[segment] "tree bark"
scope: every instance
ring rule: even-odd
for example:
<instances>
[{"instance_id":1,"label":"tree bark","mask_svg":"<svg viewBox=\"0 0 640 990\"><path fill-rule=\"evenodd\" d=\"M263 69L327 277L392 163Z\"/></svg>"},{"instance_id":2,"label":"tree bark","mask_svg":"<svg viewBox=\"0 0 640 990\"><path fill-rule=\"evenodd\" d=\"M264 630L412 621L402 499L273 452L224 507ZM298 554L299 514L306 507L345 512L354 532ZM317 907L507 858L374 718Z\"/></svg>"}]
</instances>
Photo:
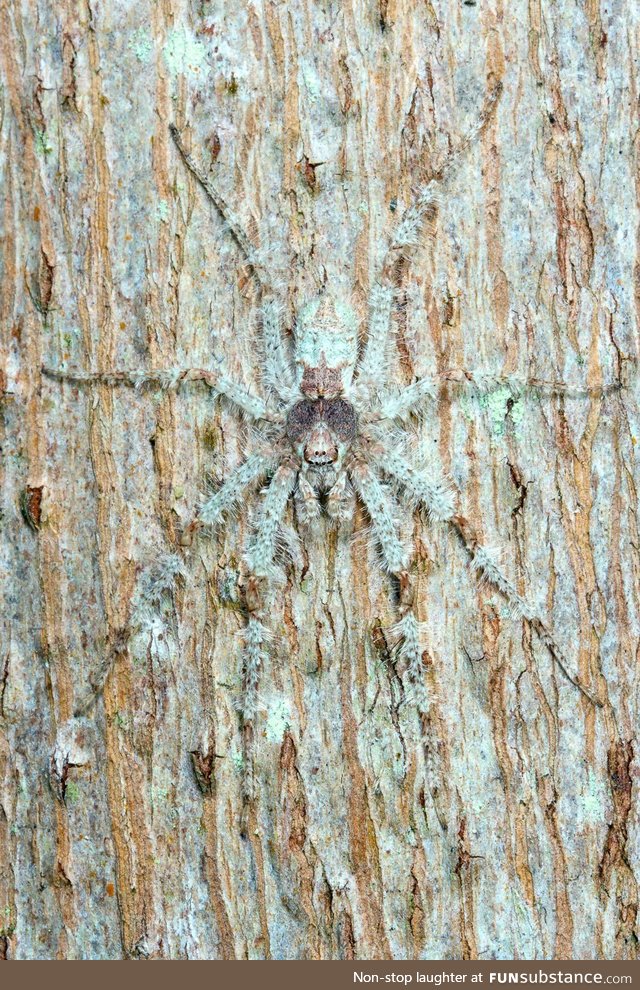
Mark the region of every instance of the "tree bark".
<instances>
[{"instance_id":1,"label":"tree bark","mask_svg":"<svg viewBox=\"0 0 640 990\"><path fill-rule=\"evenodd\" d=\"M2 647L0 651L0 954L10 958L637 958L639 856L637 739L640 564L638 552L637 197L638 22L632 4L565 1L488 4L375 0L252 2L2 0L1 7L2 267ZM289 318L326 283L364 317L385 229L471 126L497 79L505 85L497 112L450 182L418 250L395 268L394 381L458 367L591 385L622 380L623 390L566 398L496 387L479 396L452 385L415 428L424 455L439 458L461 491L460 511L502 556L504 570L542 610L565 653L603 707L593 707L562 675L526 621L509 615L496 590L479 582L455 533L417 513L403 521L413 540L429 712L418 715L388 653L396 592L381 569L360 507L351 526L310 539L286 516L284 579L275 598L271 658L263 671L255 732L256 799L242 809L243 744L239 719L242 552L256 498L216 536L179 547L209 477L225 477L254 442L246 426L201 384L167 392L62 383L41 377L41 365L91 370L214 366L215 353L237 379L259 390L259 296L237 246L176 153L168 126L177 123L271 264L286 297ZM131 628L143 575L167 552L183 556L184 573L148 625Z\"/></svg>"}]
</instances>

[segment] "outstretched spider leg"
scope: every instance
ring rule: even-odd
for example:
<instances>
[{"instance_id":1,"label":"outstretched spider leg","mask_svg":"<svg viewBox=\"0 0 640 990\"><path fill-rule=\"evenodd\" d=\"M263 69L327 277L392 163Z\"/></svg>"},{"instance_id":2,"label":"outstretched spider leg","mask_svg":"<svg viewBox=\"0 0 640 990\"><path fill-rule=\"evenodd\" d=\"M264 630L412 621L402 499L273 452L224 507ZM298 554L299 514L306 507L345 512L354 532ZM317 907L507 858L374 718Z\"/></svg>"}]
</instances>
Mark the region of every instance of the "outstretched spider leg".
<instances>
[{"instance_id":1,"label":"outstretched spider leg","mask_svg":"<svg viewBox=\"0 0 640 990\"><path fill-rule=\"evenodd\" d=\"M370 517L374 532L378 541L386 569L398 579L400 589L399 620L391 631L397 645L397 658L406 661L406 670L418 707L425 712L428 707L424 678L419 625L414 612L415 589L409 573L409 552L400 537L391 499L385 488L369 464L358 458L353 458L349 468L349 476Z\"/></svg>"},{"instance_id":2,"label":"outstretched spider leg","mask_svg":"<svg viewBox=\"0 0 640 990\"><path fill-rule=\"evenodd\" d=\"M254 487L277 463L277 458L272 452L258 452L251 455L234 470L221 487L200 506L195 519L190 528L192 530L204 525L213 527L218 525L222 518L235 508L240 500L250 488Z\"/></svg>"},{"instance_id":3,"label":"outstretched spider leg","mask_svg":"<svg viewBox=\"0 0 640 990\"><path fill-rule=\"evenodd\" d=\"M564 675L592 704L601 708L601 704L582 683L579 677L570 671L570 665L543 620L528 601L520 595L512 581L506 577L485 548L469 522L455 511L455 492L451 485L427 479L401 455L385 449L382 444L371 445L368 453L370 458L391 478L399 484L411 503L424 505L432 518L448 522L462 540L475 568L499 591L511 606L529 623L548 650Z\"/></svg>"},{"instance_id":4,"label":"outstretched spider leg","mask_svg":"<svg viewBox=\"0 0 640 990\"><path fill-rule=\"evenodd\" d=\"M138 389L155 386L164 390L172 390L187 382L202 382L218 394L223 396L251 418L258 421L282 422L282 416L268 407L267 403L248 389L229 378L219 370L191 369L167 369L105 372L86 372L71 370L65 371L43 367L42 371L47 377L80 385L89 384L103 384L111 386L124 386Z\"/></svg>"},{"instance_id":5,"label":"outstretched spider leg","mask_svg":"<svg viewBox=\"0 0 640 990\"><path fill-rule=\"evenodd\" d=\"M255 795L254 755L253 750L254 725L258 707L258 692L261 672L268 654L266 645L271 636L268 629L267 604L264 597L264 587L271 577L279 530L288 501L293 492L297 479L299 465L289 458L280 464L264 493L256 527L253 537L245 553L245 560L250 572L247 584L246 602L248 617L244 636L243 667L243 700L242 707L244 758L244 796L246 801L252 801Z\"/></svg>"},{"instance_id":6,"label":"outstretched spider leg","mask_svg":"<svg viewBox=\"0 0 640 990\"><path fill-rule=\"evenodd\" d=\"M253 270L258 281L263 288L268 285L269 280L266 272L256 256L256 249L245 232L240 222L213 183L200 166L186 149L181 133L175 125L171 124L169 129L175 144L185 165L196 179L227 225L234 239L242 251L246 260Z\"/></svg>"},{"instance_id":7,"label":"outstretched spider leg","mask_svg":"<svg viewBox=\"0 0 640 990\"><path fill-rule=\"evenodd\" d=\"M413 201L403 213L390 235L380 270L379 282L389 284L392 277L392 268L397 256L416 244L420 232L429 212L437 203L436 195L438 187L447 181L455 172L469 149L481 135L493 115L502 91L502 85L499 81L493 88L486 100L476 123L447 156L430 181L419 189Z\"/></svg>"},{"instance_id":8,"label":"outstretched spider leg","mask_svg":"<svg viewBox=\"0 0 640 990\"><path fill-rule=\"evenodd\" d=\"M498 375L486 373L470 372L466 369L451 367L439 376L439 380L452 385L465 386L480 394L486 393L501 387L506 387L517 397L525 391L530 391L537 395L558 396L569 398L601 397L618 392L625 388L624 382L617 381L580 385L572 385L560 380L546 379L534 376Z\"/></svg>"},{"instance_id":9,"label":"outstretched spider leg","mask_svg":"<svg viewBox=\"0 0 640 990\"><path fill-rule=\"evenodd\" d=\"M379 385L381 376L386 377L387 367L386 350L389 339L389 332L394 293L392 287L375 282L370 292L369 303L368 335L362 356L357 368L357 376L354 386L354 396L359 405L366 405L369 396Z\"/></svg>"},{"instance_id":10,"label":"outstretched spider leg","mask_svg":"<svg viewBox=\"0 0 640 990\"><path fill-rule=\"evenodd\" d=\"M472 560L473 566L495 587L500 591L508 603L514 607L531 626L552 657L567 680L586 698L596 707L602 707L602 703L582 682L578 675L571 673L570 664L541 617L537 615L533 606L521 595L511 580L507 578L483 546L473 528L466 518L460 515L455 515L448 521L461 539Z\"/></svg>"},{"instance_id":11,"label":"outstretched spider leg","mask_svg":"<svg viewBox=\"0 0 640 990\"><path fill-rule=\"evenodd\" d=\"M359 403L363 423L375 423L387 420L404 421L412 414L420 412L425 405L437 399L444 385L456 389L467 389L480 397L500 388L508 388L514 397L521 397L528 392L537 396L559 396L569 399L606 396L620 391L625 387L624 383L616 381L590 385L571 385L562 381L514 375L498 375L470 372L460 368L450 368L438 375L422 377L404 387L388 388L377 394L370 395L367 401Z\"/></svg>"}]
</instances>

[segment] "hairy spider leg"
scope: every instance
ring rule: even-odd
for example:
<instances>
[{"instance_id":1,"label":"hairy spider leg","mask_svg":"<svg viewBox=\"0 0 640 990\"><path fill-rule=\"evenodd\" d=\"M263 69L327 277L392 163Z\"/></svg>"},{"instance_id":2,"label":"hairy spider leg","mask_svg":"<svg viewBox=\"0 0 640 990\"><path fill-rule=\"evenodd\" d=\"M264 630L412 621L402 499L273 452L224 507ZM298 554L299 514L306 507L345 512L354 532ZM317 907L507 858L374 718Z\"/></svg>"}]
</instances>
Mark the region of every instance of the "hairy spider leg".
<instances>
[{"instance_id":1,"label":"hairy spider leg","mask_svg":"<svg viewBox=\"0 0 640 990\"><path fill-rule=\"evenodd\" d=\"M424 377L405 387L388 388L378 397L373 397L368 410L361 412L363 423L372 423L387 420L403 421L412 413L419 411L425 403L436 399L441 385L441 380L435 377Z\"/></svg>"},{"instance_id":2,"label":"hairy spider leg","mask_svg":"<svg viewBox=\"0 0 640 990\"><path fill-rule=\"evenodd\" d=\"M469 371L463 368L451 367L440 374L439 381L447 384L469 388L480 395L502 387L507 388L517 397L527 390L539 395L560 396L568 398L601 397L617 392L625 387L622 381L606 382L590 385L571 385L559 380L549 380L533 376L504 375Z\"/></svg>"},{"instance_id":3,"label":"hairy spider leg","mask_svg":"<svg viewBox=\"0 0 640 990\"><path fill-rule=\"evenodd\" d=\"M437 205L437 189L455 173L468 150L480 136L492 117L503 89L499 81L486 100L477 122L449 154L433 178L418 191L413 201L406 209L389 237L379 274L370 291L368 337L357 371L355 398L359 407L369 405L377 382L385 378L386 367L385 352L390 329L391 310L393 298L392 266L396 257L415 245L430 210ZM505 385L517 394L527 387L539 393L577 398L590 395L605 395L623 388L621 381L591 386L571 386L561 381L549 381L534 377L526 377L474 374L462 369L451 368L439 376L432 376L419 379L397 394L390 391L374 404L373 413L367 416L367 421L389 418L402 419L425 403L437 397L438 388L442 382L468 383L481 392Z\"/></svg>"},{"instance_id":4,"label":"hairy spider leg","mask_svg":"<svg viewBox=\"0 0 640 990\"><path fill-rule=\"evenodd\" d=\"M377 466L388 476L400 484L405 495L415 504L424 504L432 518L448 522L461 539L470 556L473 567L491 584L496 588L515 611L528 621L564 675L592 704L601 707L600 703L582 683L579 677L571 672L569 663L544 622L536 613L535 609L517 590L514 584L503 572L466 519L455 513L455 492L452 486L428 481L400 455L385 450L380 446L371 448L369 455Z\"/></svg>"},{"instance_id":5,"label":"hairy spider leg","mask_svg":"<svg viewBox=\"0 0 640 990\"><path fill-rule=\"evenodd\" d=\"M428 212L437 204L437 188L447 182L459 167L466 153L481 135L493 115L502 91L502 83L497 83L487 98L476 123L456 146L449 153L433 178L419 189L413 201L403 213L389 240L382 266L383 277L387 275L394 253L415 245Z\"/></svg>"},{"instance_id":6,"label":"hairy spider leg","mask_svg":"<svg viewBox=\"0 0 640 990\"><path fill-rule=\"evenodd\" d=\"M369 301L368 335L361 358L357 366L357 375L354 385L354 397L359 408L366 408L372 395L387 378L387 362L386 355L388 342L390 335L390 325L394 291L391 286L376 281L371 289Z\"/></svg>"},{"instance_id":7,"label":"hairy spider leg","mask_svg":"<svg viewBox=\"0 0 640 990\"><path fill-rule=\"evenodd\" d=\"M536 614L536 610L524 597L519 594L514 584L506 577L490 554L482 544L471 525L465 517L457 515L448 521L460 537L471 558L473 567L501 592L506 601L527 620L549 652L568 681L575 687L596 707L602 707L602 702L594 696L583 684L578 675L571 672L569 662L541 617Z\"/></svg>"},{"instance_id":8,"label":"hairy spider leg","mask_svg":"<svg viewBox=\"0 0 640 990\"><path fill-rule=\"evenodd\" d=\"M413 201L403 213L388 239L377 282L389 284L391 276L391 267L396 256L405 252L407 248L414 246L417 242L419 234L428 213L437 203L436 192L439 186L447 181L456 171L468 150L480 136L492 117L502 91L502 84L498 81L486 100L476 124L449 153L432 179L418 190Z\"/></svg>"},{"instance_id":9,"label":"hairy spider leg","mask_svg":"<svg viewBox=\"0 0 640 990\"><path fill-rule=\"evenodd\" d=\"M405 421L412 413L419 413L424 405L437 399L440 388L445 385L461 388L468 388L477 395L482 395L502 387L508 388L514 397L520 397L527 392L543 396L559 396L570 399L589 397L601 397L620 391L624 386L622 382L604 383L597 385L573 386L561 381L527 377L473 373L461 368L450 368L436 376L425 376L402 388L385 390L377 397L373 396L369 410L363 410L361 414L364 423L372 423L388 420Z\"/></svg>"},{"instance_id":10,"label":"hairy spider leg","mask_svg":"<svg viewBox=\"0 0 640 990\"><path fill-rule=\"evenodd\" d=\"M277 463L276 456L258 452L249 456L243 463L238 466L215 494L209 498L200 506L195 521L196 525L214 526L218 525L223 516L233 511L246 491L257 484Z\"/></svg>"},{"instance_id":11,"label":"hairy spider leg","mask_svg":"<svg viewBox=\"0 0 640 990\"><path fill-rule=\"evenodd\" d=\"M269 408L263 400L248 389L238 384L221 372L201 369L180 369L98 372L64 371L43 367L42 372L49 377L77 384L105 384L111 386L126 386L138 389L155 385L164 390L176 389L185 382L202 382L218 394L224 397L253 420L260 421L281 422L283 417Z\"/></svg>"},{"instance_id":12,"label":"hairy spider leg","mask_svg":"<svg viewBox=\"0 0 640 990\"><path fill-rule=\"evenodd\" d=\"M409 560L409 553L398 532L398 525L391 498L371 467L361 459L353 458L349 468L349 476L370 517L374 532L379 543L385 565L392 574L398 575L407 570Z\"/></svg>"},{"instance_id":13,"label":"hairy spider leg","mask_svg":"<svg viewBox=\"0 0 640 990\"><path fill-rule=\"evenodd\" d=\"M297 397L298 392L294 385L294 372L290 361L286 353L282 334L281 311L281 306L275 298L266 298L262 307L262 332L263 336L265 365L264 372L264 381L266 386L274 390L285 404L290 404Z\"/></svg>"},{"instance_id":14,"label":"hairy spider leg","mask_svg":"<svg viewBox=\"0 0 640 990\"><path fill-rule=\"evenodd\" d=\"M252 575L258 578L268 578L272 577L273 561L277 544L278 533L288 499L292 495L299 468L289 457L279 465L264 493L254 534L245 553L245 561Z\"/></svg>"},{"instance_id":15,"label":"hairy spider leg","mask_svg":"<svg viewBox=\"0 0 640 990\"><path fill-rule=\"evenodd\" d=\"M455 515L455 490L443 477L428 477L421 471L412 466L406 457L396 451L390 450L383 444L378 443L371 446L368 453L374 464L388 476L401 485L405 494L413 503L414 507L421 503L427 510L432 521L449 521Z\"/></svg>"},{"instance_id":16,"label":"hairy spider leg","mask_svg":"<svg viewBox=\"0 0 640 990\"><path fill-rule=\"evenodd\" d=\"M243 704L242 708L244 753L244 790L246 799L252 799L254 794L253 728L258 706L258 693L261 671L268 655L267 645L271 635L265 620L267 604L263 597L262 588L272 575L273 565L279 531L288 500L293 492L300 467L289 458L277 468L264 493L253 537L245 553L245 560L250 572L246 602L248 615L244 638L243 665Z\"/></svg>"},{"instance_id":17,"label":"hairy spider leg","mask_svg":"<svg viewBox=\"0 0 640 990\"><path fill-rule=\"evenodd\" d=\"M481 134L493 114L502 90L502 83L497 83L486 100L477 123L448 155L433 178L419 189L412 202L403 213L387 239L384 255L376 278L370 291L368 337L358 371L355 394L360 403L369 399L371 387L386 377L386 363L385 356L390 324L393 295L393 264L398 255L402 255L418 242L419 235L429 213L437 204L437 188L455 172L466 152ZM421 401L423 396L418 387L414 402ZM431 397L430 391L426 397Z\"/></svg>"},{"instance_id":18,"label":"hairy spider leg","mask_svg":"<svg viewBox=\"0 0 640 990\"><path fill-rule=\"evenodd\" d=\"M424 681L419 625L413 610L415 603L415 589L408 570L410 559L409 551L399 536L398 526L393 509L393 502L371 466L361 459L354 458L349 469L350 478L367 511L387 569L398 580L400 588L399 620L392 629L392 633L397 642L396 657L405 661L407 674L419 707L426 712L429 707Z\"/></svg>"},{"instance_id":19,"label":"hairy spider leg","mask_svg":"<svg viewBox=\"0 0 640 990\"><path fill-rule=\"evenodd\" d=\"M203 169L193 158L186 148L181 133L175 125L171 124L169 129L177 149L184 163L203 189L228 227L234 239L240 248L262 288L266 288L269 284L269 278L264 268L259 261L256 254L256 249L245 232L241 224Z\"/></svg>"},{"instance_id":20,"label":"hairy spider leg","mask_svg":"<svg viewBox=\"0 0 640 990\"><path fill-rule=\"evenodd\" d=\"M293 390L294 376L284 348L280 316L280 305L275 297L273 286L274 281L258 259L257 251L239 221L203 169L186 150L182 137L175 125L170 125L170 130L177 148L186 166L195 177L226 224L252 270L265 297L262 307L262 321L265 356L265 383L276 391L279 396L286 401L290 401Z\"/></svg>"}]
</instances>

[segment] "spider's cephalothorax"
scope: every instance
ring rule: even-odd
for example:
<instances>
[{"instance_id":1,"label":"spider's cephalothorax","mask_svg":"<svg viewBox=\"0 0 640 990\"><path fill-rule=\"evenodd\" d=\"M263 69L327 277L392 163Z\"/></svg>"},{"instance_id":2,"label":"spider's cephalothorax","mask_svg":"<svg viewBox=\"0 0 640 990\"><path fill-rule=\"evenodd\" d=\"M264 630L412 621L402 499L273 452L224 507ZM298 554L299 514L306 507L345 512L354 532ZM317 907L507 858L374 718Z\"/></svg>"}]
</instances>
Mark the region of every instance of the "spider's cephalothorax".
<instances>
[{"instance_id":1,"label":"spider's cephalothorax","mask_svg":"<svg viewBox=\"0 0 640 990\"><path fill-rule=\"evenodd\" d=\"M244 555L248 571L244 663L244 719L249 727L255 718L259 677L269 636L266 624L268 590L281 524L290 497L294 499L302 528L318 518L322 509L337 521L350 517L356 496L366 508L385 569L399 580L399 620L394 629L400 661L413 686L418 705L426 705L420 633L410 573L410 552L401 535L398 519L400 502L412 509L421 504L431 519L446 521L463 541L474 567L528 621L571 682L591 697L569 668L546 625L485 548L467 520L456 511L456 497L451 485L416 462L397 438L408 417L438 396L443 380L478 384L482 379L462 369L451 369L443 375L422 378L399 390L388 382L386 351L390 336L394 292L391 274L395 260L417 243L424 221L435 206L435 186L451 175L462 153L483 130L497 103L501 87L495 86L476 125L435 173L436 178L420 189L390 235L377 276L370 291L365 344L359 356L359 321L349 305L326 292L302 309L294 325L294 352L290 356L280 322L281 306L255 248L210 181L186 151L179 131L171 130L183 160L225 219L262 289L263 380L264 398L229 378L223 368L103 373L48 372L58 378L134 385L157 384L169 389L189 380L203 381L258 425L262 439L213 496L202 504L190 529L215 526L266 478L254 532ZM557 393L566 389L562 383L532 383Z\"/></svg>"}]
</instances>

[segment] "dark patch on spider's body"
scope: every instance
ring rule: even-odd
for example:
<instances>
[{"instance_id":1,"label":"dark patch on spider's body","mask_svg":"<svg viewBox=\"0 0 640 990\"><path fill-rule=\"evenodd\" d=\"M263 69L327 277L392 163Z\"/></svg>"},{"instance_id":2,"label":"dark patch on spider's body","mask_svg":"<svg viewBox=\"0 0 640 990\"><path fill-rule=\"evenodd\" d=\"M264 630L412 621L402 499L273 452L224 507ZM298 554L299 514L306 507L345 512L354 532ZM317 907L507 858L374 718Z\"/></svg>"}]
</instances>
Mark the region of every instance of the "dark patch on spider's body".
<instances>
[{"instance_id":1,"label":"dark patch on spider's body","mask_svg":"<svg viewBox=\"0 0 640 990\"><path fill-rule=\"evenodd\" d=\"M321 398L304 398L290 409L286 422L286 434L297 456L303 458L307 471L311 471L314 476L320 471L320 476L308 479L317 491L328 487L324 473L328 471L333 475L333 468L338 467L346 447L350 447L357 435L357 418L353 405L341 398ZM334 475L331 484L338 478Z\"/></svg>"},{"instance_id":2,"label":"dark patch on spider's body","mask_svg":"<svg viewBox=\"0 0 640 990\"><path fill-rule=\"evenodd\" d=\"M294 405L287 416L286 430L289 440L296 444L301 442L315 426L324 423L336 436L342 443L352 443L355 439L357 431L357 418L356 413L352 405L344 399L325 399L321 398L316 400L304 399Z\"/></svg>"}]
</instances>

